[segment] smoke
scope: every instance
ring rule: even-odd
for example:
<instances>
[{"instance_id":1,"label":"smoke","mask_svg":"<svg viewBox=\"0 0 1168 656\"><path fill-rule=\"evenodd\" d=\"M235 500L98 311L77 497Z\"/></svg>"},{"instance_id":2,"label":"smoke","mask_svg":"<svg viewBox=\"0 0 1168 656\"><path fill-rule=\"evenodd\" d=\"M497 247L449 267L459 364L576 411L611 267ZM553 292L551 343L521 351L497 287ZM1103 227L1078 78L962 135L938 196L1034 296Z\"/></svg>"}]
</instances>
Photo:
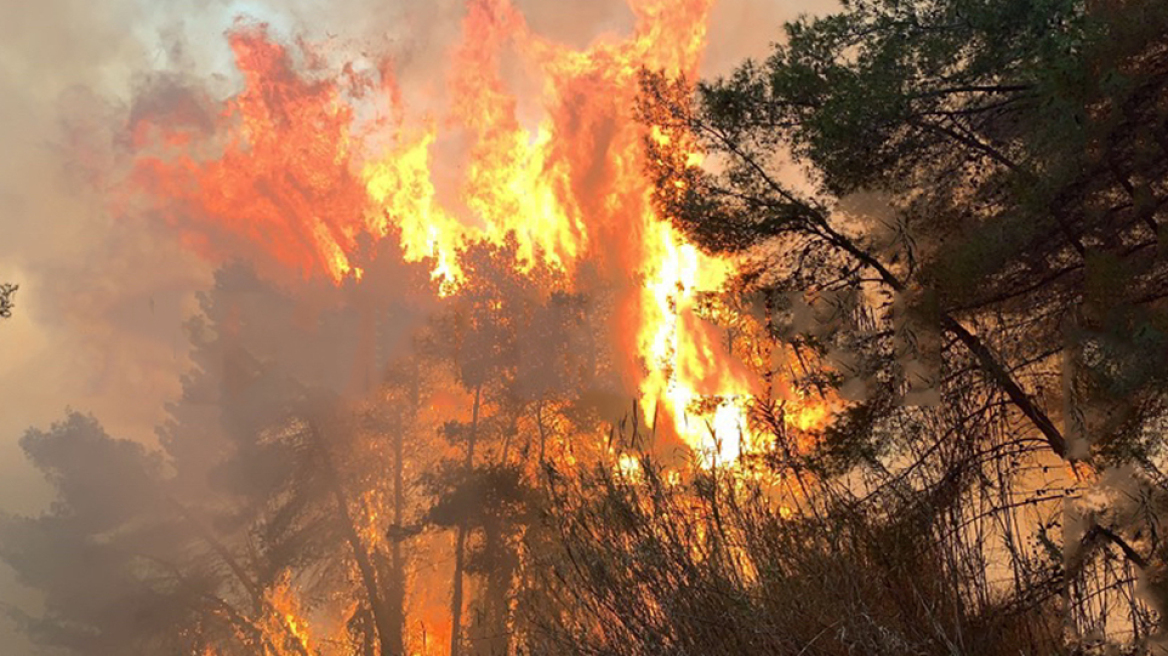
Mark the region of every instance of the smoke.
<instances>
[{"instance_id":1,"label":"smoke","mask_svg":"<svg viewBox=\"0 0 1168 656\"><path fill-rule=\"evenodd\" d=\"M772 45L782 39L782 24L803 15L821 15L837 10L840 4L834 0L723 0L715 3L711 16L706 56L701 75L708 77L728 74L746 58L763 59L770 53Z\"/></svg>"}]
</instances>

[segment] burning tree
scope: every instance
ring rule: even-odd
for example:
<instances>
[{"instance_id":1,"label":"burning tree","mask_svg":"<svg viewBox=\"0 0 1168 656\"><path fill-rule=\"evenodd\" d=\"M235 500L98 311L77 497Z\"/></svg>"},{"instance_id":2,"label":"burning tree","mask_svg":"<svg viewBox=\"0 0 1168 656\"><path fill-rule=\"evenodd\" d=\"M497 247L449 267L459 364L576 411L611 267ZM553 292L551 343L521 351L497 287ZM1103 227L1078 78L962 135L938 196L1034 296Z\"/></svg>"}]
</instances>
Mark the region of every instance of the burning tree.
<instances>
[{"instance_id":1,"label":"burning tree","mask_svg":"<svg viewBox=\"0 0 1168 656\"><path fill-rule=\"evenodd\" d=\"M568 430L580 433L589 429L585 411L569 409L577 394L596 387L598 353L588 331L583 297L565 292L563 276L537 265L526 273L514 269L516 243L511 239L501 248L482 245L467 250L459 261L469 280L429 330L425 351L450 362L458 382L470 400L469 420L448 422L443 428L443 437L463 450L462 462L430 476L437 501L428 514L434 524L456 529L454 578L451 611L452 620L451 653L463 652L464 574L475 572L485 578L467 642L473 653L509 653L514 625L511 608L521 560L520 538L537 528L531 524L538 512L536 492L545 463L588 454L590 447L567 442ZM479 537L473 549L467 543L474 536ZM576 419L568 429L570 412Z\"/></svg>"}]
</instances>

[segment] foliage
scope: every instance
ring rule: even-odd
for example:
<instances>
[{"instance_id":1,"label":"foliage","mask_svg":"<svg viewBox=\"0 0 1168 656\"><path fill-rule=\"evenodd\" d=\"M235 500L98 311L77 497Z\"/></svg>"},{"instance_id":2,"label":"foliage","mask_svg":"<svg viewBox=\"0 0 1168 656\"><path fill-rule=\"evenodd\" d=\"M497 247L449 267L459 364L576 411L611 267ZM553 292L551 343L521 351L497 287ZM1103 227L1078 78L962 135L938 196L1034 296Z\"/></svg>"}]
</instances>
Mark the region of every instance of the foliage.
<instances>
[{"instance_id":1,"label":"foliage","mask_svg":"<svg viewBox=\"0 0 1168 656\"><path fill-rule=\"evenodd\" d=\"M540 627L529 653L598 654L841 654L864 653L931 654L947 653L980 654L1060 653L1060 619L1047 602L1059 592L1057 575L1035 584L1033 600L1002 598L969 601L970 565L952 559L977 557L945 540L942 516L921 497L906 496L896 505L820 503L811 513L793 515L774 506L770 485L742 481L729 472L707 472L686 483L669 482L660 467L645 457L636 477L621 476L601 467L580 478L561 477L551 491L563 552L537 567L544 588L555 590L558 606L528 604L531 622Z\"/></svg>"},{"instance_id":2,"label":"foliage","mask_svg":"<svg viewBox=\"0 0 1168 656\"><path fill-rule=\"evenodd\" d=\"M10 318L14 305L13 297L20 286L10 283L0 283L0 318Z\"/></svg>"},{"instance_id":3,"label":"foliage","mask_svg":"<svg viewBox=\"0 0 1168 656\"><path fill-rule=\"evenodd\" d=\"M826 358L829 383L852 400L810 458L819 473L877 482L874 493L893 504L887 493L919 495L947 480L960 480L962 496L994 501L979 509L1000 524L983 545L1025 572L1042 554L1021 543L1043 534L1044 519L1017 509L1095 498L1114 467L1132 479L1078 521L1065 520L1064 554L1095 554L1064 580L1069 643L1086 647L1100 634L1147 647L1154 614L1129 591L1138 570L1150 586L1164 566L1146 559L1160 550L1158 511L1129 489L1161 485L1168 352L1160 345L1168 317L1162 229L1168 197L1168 8L1158 2L853 0L837 14L788 23L784 41L765 62L748 62L727 78L695 86L646 73L642 118L667 139L649 139L660 208L709 250L745 253L756 263L740 282L765 307L776 338L797 335ZM792 316L793 303L839 306L826 323ZM1012 583L987 592L1027 600L1037 582L1015 575ZM902 472L923 476L922 485L902 489ZM703 153L706 166L693 166L692 150ZM956 448L948 459L933 460L937 453ZM1107 609L1123 606L1124 621ZM1077 463L1067 477L1062 461Z\"/></svg>"}]
</instances>

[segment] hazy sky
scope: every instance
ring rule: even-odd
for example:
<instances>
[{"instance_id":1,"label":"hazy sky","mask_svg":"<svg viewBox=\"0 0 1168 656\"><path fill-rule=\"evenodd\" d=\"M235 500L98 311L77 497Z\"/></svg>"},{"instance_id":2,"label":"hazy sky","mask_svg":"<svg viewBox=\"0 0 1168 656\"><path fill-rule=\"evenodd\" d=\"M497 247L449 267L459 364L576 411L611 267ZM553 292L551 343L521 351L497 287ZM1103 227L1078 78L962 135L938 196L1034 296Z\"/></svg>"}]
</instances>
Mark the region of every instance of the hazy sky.
<instances>
[{"instance_id":1,"label":"hazy sky","mask_svg":"<svg viewBox=\"0 0 1168 656\"><path fill-rule=\"evenodd\" d=\"M179 376L188 364L182 322L195 308L193 294L210 281L211 267L181 249L167 228L109 216L106 202L86 177L88 171L113 161L112 134L146 72L173 68L201 76L229 73L231 63L222 33L241 12L272 23L278 34L301 33L387 47L399 52L404 86L444 68L441 51L457 35L463 0L303 0L234 2L225 0L42 0L0 4L0 280L21 284L13 319L0 322L0 510L33 513L47 500L45 486L24 462L16 442L28 426L44 426L63 417L66 407L94 413L112 435L150 441L166 401L179 393ZM764 54L783 20L832 6L823 0L720 0L715 7L706 62L706 74L723 72L746 56ZM582 46L600 33L628 30L631 15L622 0L517 0L535 31ZM17 655L26 651L0 619L0 652ZM0 602L25 597L11 583L11 574L0 565Z\"/></svg>"}]
</instances>

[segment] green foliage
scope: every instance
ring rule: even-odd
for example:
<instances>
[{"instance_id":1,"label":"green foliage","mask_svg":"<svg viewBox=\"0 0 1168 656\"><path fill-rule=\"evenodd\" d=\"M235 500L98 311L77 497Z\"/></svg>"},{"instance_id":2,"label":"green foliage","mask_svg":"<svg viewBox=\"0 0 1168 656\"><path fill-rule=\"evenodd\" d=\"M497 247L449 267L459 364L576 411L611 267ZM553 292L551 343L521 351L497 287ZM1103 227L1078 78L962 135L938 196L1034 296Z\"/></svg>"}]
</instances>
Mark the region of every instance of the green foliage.
<instances>
[{"instance_id":1,"label":"green foliage","mask_svg":"<svg viewBox=\"0 0 1168 656\"><path fill-rule=\"evenodd\" d=\"M1016 508L1052 509L1065 496L1071 505L1118 466L1142 485L1163 486L1164 427L1168 412L1168 261L1163 258L1168 184L1168 4L1151 0L855 0L830 16L800 19L786 26L783 40L765 61L745 63L728 77L695 85L646 74L641 117L670 140L648 140L661 211L708 250L751 255L740 285L750 294L795 294L811 300L847 292L865 300L846 320L828 325L771 326L775 339L814 346L835 374L818 377L850 398L801 463L826 483L846 479L847 492L890 505L914 497L945 508L979 498L989 505L976 513L1001 518L995 534L1016 573L1013 583L988 594L1030 600L1055 548L1044 519ZM1104 535L1108 557L1085 547L1089 562L1066 584L1087 598L1123 599L1131 579L1106 564L1114 556L1131 568L1159 550L1159 510L1109 516L1111 529L1067 525L1065 552ZM1140 647L1154 620L1142 602L1130 601L1124 620L1102 620L1088 601L1067 605L1068 644L1088 645L1087 636L1125 624L1132 648ZM1061 480L1051 461L1085 462L1086 480ZM695 139L708 164L694 168L686 155Z\"/></svg>"}]
</instances>

